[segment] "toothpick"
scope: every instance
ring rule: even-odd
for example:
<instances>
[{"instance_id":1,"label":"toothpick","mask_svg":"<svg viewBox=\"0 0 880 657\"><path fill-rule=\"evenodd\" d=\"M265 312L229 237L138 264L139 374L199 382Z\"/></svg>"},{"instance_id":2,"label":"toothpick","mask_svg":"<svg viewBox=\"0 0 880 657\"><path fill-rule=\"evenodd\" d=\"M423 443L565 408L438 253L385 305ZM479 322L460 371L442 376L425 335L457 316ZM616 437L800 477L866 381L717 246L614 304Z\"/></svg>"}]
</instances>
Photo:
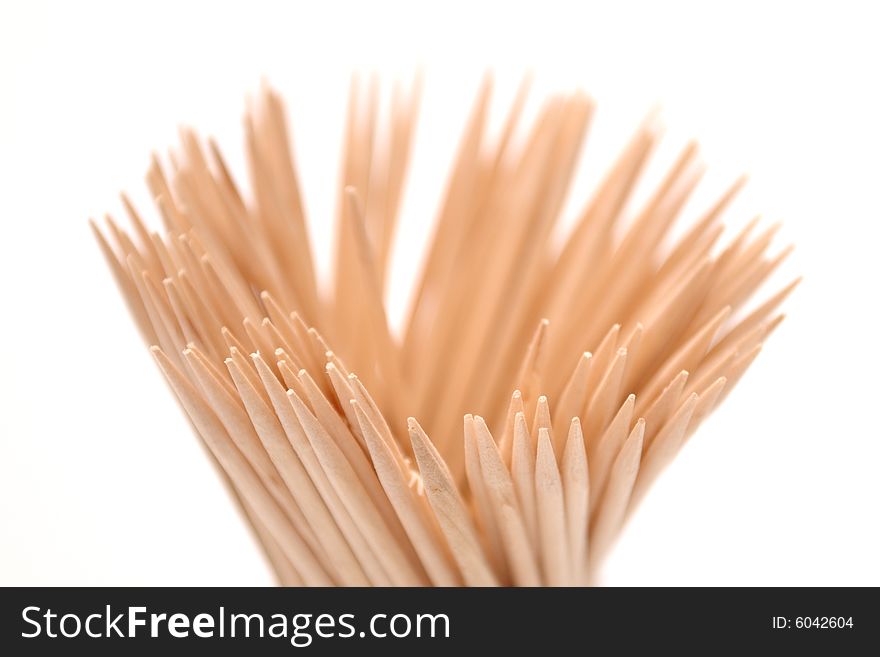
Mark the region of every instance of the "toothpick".
<instances>
[{"instance_id":1,"label":"toothpick","mask_svg":"<svg viewBox=\"0 0 880 657\"><path fill-rule=\"evenodd\" d=\"M498 582L485 557L469 515L458 493L457 488L448 470L428 438L415 420L411 418L407 421L414 452L424 483L424 489L466 584L470 586L497 586Z\"/></svg>"}]
</instances>

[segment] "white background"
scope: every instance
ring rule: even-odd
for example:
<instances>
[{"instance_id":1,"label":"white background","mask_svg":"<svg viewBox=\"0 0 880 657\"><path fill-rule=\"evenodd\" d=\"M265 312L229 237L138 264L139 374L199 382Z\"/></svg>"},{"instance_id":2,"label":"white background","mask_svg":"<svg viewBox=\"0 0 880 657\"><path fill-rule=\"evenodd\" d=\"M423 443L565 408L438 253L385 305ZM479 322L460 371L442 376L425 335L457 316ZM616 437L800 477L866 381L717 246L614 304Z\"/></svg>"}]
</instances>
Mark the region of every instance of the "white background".
<instances>
[{"instance_id":1,"label":"white background","mask_svg":"<svg viewBox=\"0 0 880 657\"><path fill-rule=\"evenodd\" d=\"M756 213L785 222L776 249L792 241L798 248L774 282L780 284L802 273L806 280L784 308L789 315L740 386L663 476L617 546L604 577L607 585L880 584L877 476L880 448L875 412L878 368L876 283L880 172L877 21L867 3L527 3L238 3L5 3L0 12L0 339L0 584L267 584L268 572L141 343L89 234L85 219L108 211L122 218L117 193L124 188L156 225L142 181L151 151L173 147L181 122L216 136L240 175L244 100L266 77L288 101L316 247L327 262L344 101L350 69L408 75L421 63L427 81L399 243L390 308L398 317L476 84L486 66L498 71L500 101L509 97L520 73L534 69L539 92L581 85L600 102L566 220L570 217L641 116L659 102L668 130L658 167L690 136L700 137L710 174L687 219L740 170L751 173L750 189L727 216L735 227Z\"/></svg>"}]
</instances>

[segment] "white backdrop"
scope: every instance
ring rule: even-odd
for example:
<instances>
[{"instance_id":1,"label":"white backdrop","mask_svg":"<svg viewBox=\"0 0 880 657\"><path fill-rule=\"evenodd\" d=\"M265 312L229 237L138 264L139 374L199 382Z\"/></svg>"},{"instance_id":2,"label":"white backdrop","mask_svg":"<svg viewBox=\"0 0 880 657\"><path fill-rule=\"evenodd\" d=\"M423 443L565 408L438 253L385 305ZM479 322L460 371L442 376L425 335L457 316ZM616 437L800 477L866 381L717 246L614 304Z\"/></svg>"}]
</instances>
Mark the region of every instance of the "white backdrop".
<instances>
[{"instance_id":1,"label":"white backdrop","mask_svg":"<svg viewBox=\"0 0 880 657\"><path fill-rule=\"evenodd\" d=\"M316 247L327 260L348 72L355 68L407 76L420 64L426 72L425 94L394 266L390 313L399 317L475 84L486 67L497 70L501 102L528 68L535 71L538 91L582 86L600 103L566 216L568 220L641 116L659 102L668 133L649 179L691 135L700 138L710 175L685 216L691 217L740 170L751 173L749 190L727 216L735 227L760 211L769 221L784 221L777 248L793 241L798 247L774 284L805 274L805 281L785 308L789 316L738 388L664 475L622 537L605 571L606 584L880 584L877 474L880 438L873 413L878 385L877 307L880 152L877 21L867 3L512 3L181 3L2 3L0 10L0 287L4 309L0 326L0 584L266 584L272 579L136 334L88 231L87 217L121 213L117 193L124 188L155 223L143 182L150 151L173 147L181 122L216 136L240 175L244 100L266 77L287 99Z\"/></svg>"}]
</instances>

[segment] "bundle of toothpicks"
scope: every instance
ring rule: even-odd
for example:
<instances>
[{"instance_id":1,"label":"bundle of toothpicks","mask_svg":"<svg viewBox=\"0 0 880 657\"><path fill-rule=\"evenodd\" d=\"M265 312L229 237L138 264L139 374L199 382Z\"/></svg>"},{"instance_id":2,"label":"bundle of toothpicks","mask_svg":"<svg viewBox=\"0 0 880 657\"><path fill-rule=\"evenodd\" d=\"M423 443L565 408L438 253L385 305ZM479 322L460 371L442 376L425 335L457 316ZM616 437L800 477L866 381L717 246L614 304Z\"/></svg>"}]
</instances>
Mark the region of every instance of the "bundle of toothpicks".
<instances>
[{"instance_id":1,"label":"bundle of toothpicks","mask_svg":"<svg viewBox=\"0 0 880 657\"><path fill-rule=\"evenodd\" d=\"M530 85L523 83L496 135L489 137L491 76L482 83L460 142L407 314L398 332L391 329L385 303L393 241L414 139L421 82L395 85L386 109L376 83L355 75L350 92L339 191L332 286L319 286L285 109L275 91L264 88L245 118L249 192L242 192L215 143L183 129L180 148L164 164L154 157L146 178L164 227L155 232L123 196L129 230L110 218L94 233L144 339L199 438L204 442L283 585L404 586L586 585L592 583L608 550L661 471L737 383L782 317L776 311L797 280L754 305L746 302L789 252L769 255L775 226L759 231L755 221L725 240L719 218L742 184L738 180L675 241L669 231L703 173L694 144L686 146L656 189L625 223L622 218L660 133L654 120L640 126L590 196L562 245L552 239L595 106L581 91L549 96L530 122L522 118Z\"/></svg>"}]
</instances>

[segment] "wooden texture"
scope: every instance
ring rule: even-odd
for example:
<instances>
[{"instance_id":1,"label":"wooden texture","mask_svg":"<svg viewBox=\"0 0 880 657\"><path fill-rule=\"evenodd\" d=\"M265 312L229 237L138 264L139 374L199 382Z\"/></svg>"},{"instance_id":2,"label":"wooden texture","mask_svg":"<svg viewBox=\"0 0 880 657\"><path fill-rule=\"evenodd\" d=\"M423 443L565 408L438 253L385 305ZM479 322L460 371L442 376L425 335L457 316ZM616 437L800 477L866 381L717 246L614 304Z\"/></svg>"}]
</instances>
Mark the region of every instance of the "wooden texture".
<instances>
[{"instance_id":1,"label":"wooden texture","mask_svg":"<svg viewBox=\"0 0 880 657\"><path fill-rule=\"evenodd\" d=\"M280 96L266 87L250 108L244 122L250 193L241 192L215 144L186 129L168 167L154 157L146 178L163 225L155 231L124 196L130 230L108 217L105 228L90 224L131 314L196 432L215 458L282 583L314 585L582 585L593 581L603 558L653 481L742 376L782 317L777 311L797 280L749 309L747 301L789 252L770 253L775 227L759 232L756 221L725 242L720 217L743 183L739 179L674 241L671 229L702 175L697 148L689 143L640 207L630 203L659 135L654 120L645 120L586 202L562 243L553 238L595 106L581 91L546 98L531 124L523 119L530 83L523 82L498 134L489 123L494 81L486 76L464 131L400 335L392 329L385 307L391 255L414 137L422 80L395 86L386 112L377 78L353 77L339 184L333 285L321 292L290 133Z\"/></svg>"}]
</instances>

